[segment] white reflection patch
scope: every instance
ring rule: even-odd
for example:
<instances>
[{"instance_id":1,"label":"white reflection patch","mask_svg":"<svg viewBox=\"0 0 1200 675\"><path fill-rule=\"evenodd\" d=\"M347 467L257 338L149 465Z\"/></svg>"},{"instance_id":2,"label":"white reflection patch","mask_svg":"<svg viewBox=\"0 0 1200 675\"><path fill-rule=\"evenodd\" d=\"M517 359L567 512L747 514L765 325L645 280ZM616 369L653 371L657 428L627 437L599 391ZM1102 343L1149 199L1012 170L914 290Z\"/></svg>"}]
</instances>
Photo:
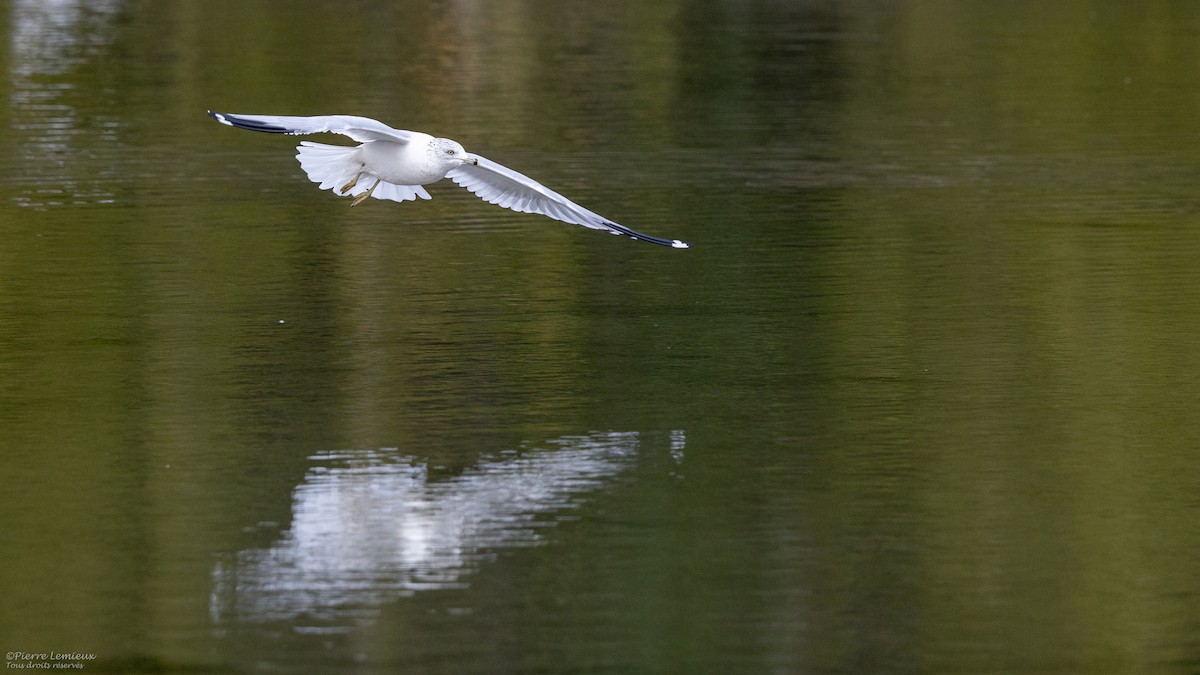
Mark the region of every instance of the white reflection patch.
<instances>
[{"instance_id":1,"label":"white reflection patch","mask_svg":"<svg viewBox=\"0 0 1200 675\"><path fill-rule=\"evenodd\" d=\"M462 587L462 578L499 549L538 543L538 528L553 523L541 515L576 507L584 495L602 486L630 464L639 444L637 433L597 433L555 440L547 448L485 460L451 480L428 482L425 468L408 457L384 450L323 453L313 458L318 463L295 490L291 529L271 548L245 550L216 565L210 609L215 622L285 620L305 615L317 619L362 616L361 611L425 589Z\"/></svg>"}]
</instances>

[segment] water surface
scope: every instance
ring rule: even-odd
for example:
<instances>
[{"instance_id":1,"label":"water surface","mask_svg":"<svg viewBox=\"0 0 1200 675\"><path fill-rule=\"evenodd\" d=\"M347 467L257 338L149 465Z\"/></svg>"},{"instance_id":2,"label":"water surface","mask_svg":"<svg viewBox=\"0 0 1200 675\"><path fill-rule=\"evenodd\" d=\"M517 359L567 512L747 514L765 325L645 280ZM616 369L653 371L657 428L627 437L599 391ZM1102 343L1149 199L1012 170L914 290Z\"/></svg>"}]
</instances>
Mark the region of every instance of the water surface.
<instances>
[{"instance_id":1,"label":"water surface","mask_svg":"<svg viewBox=\"0 0 1200 675\"><path fill-rule=\"evenodd\" d=\"M785 2L551 3L10 2L2 10L0 245L0 645L7 651L96 653L86 670L224 672L1088 672L1186 673L1200 668L1200 531L1198 295L1200 9L1178 2ZM284 114L354 113L453 138L632 228L693 243L679 252L497 209L450 184L431 187L432 202L356 206L308 183L293 159L295 139L233 130L208 120L205 109Z\"/></svg>"}]
</instances>

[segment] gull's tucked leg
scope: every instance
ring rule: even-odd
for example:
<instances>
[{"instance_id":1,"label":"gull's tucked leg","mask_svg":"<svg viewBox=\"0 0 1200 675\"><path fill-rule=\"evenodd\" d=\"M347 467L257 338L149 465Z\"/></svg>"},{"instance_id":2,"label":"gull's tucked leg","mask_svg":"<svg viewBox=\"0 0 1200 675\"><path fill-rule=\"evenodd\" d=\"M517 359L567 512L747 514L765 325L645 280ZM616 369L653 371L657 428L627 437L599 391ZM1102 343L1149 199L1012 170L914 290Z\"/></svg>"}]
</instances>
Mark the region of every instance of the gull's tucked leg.
<instances>
[{"instance_id":1,"label":"gull's tucked leg","mask_svg":"<svg viewBox=\"0 0 1200 675\"><path fill-rule=\"evenodd\" d=\"M352 200L351 205L352 207L357 205L369 197L381 181L381 179L377 179L366 192L359 195Z\"/></svg>"},{"instance_id":2,"label":"gull's tucked leg","mask_svg":"<svg viewBox=\"0 0 1200 675\"><path fill-rule=\"evenodd\" d=\"M339 189L339 192L344 195L345 194L356 185L362 174L365 167L364 165L360 165L360 169L356 174L353 179Z\"/></svg>"}]
</instances>

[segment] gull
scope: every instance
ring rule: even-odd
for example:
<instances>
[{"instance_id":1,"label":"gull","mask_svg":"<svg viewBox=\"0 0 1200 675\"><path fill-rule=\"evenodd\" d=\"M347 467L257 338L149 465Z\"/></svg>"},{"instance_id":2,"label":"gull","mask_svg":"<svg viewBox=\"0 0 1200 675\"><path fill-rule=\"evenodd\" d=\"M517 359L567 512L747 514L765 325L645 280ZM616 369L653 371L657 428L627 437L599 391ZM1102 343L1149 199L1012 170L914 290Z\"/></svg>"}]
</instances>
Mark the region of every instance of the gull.
<instances>
[{"instance_id":1,"label":"gull","mask_svg":"<svg viewBox=\"0 0 1200 675\"><path fill-rule=\"evenodd\" d=\"M298 147L297 158L310 180L319 184L320 189L333 189L336 194L353 196L352 207L371 197L399 202L431 198L423 186L447 178L488 202L522 213L536 213L564 222L674 248L689 248L688 244L676 239L665 239L642 234L588 210L527 176L476 154L468 154L459 142L419 132L396 129L371 118L350 115L290 116L235 114L209 110L208 115L222 124L246 130L293 135L303 135L327 132L344 135L360 144L355 146L333 145L302 141Z\"/></svg>"}]
</instances>

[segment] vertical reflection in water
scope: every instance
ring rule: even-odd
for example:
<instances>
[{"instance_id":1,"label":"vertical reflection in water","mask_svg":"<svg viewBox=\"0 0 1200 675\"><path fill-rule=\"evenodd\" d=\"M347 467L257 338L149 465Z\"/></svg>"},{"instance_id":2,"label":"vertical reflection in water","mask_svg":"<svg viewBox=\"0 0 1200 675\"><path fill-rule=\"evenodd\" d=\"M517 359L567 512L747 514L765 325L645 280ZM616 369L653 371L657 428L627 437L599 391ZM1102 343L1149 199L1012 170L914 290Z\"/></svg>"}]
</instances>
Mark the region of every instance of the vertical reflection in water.
<instances>
[{"instance_id":1,"label":"vertical reflection in water","mask_svg":"<svg viewBox=\"0 0 1200 675\"><path fill-rule=\"evenodd\" d=\"M19 156L29 188L26 195L16 200L23 205L53 205L68 202L106 203L113 200L113 195L97 181L84 182L76 176L91 174L88 170L75 171L72 166L84 147L96 141L113 141L120 124L116 116L96 115L87 120L71 101L80 80L73 72L91 61L111 40L109 25L121 6L119 0L17 0L12 4L10 124L13 134L12 141Z\"/></svg>"},{"instance_id":2,"label":"vertical reflection in water","mask_svg":"<svg viewBox=\"0 0 1200 675\"><path fill-rule=\"evenodd\" d=\"M363 616L361 611L422 590L462 586L461 578L502 548L535 545L540 539L538 528L553 523L538 516L577 507L583 494L600 488L629 465L638 449L638 433L596 433L557 439L549 444L555 448L518 453L482 461L457 477L445 481L429 482L425 466L390 450L321 453L312 459L317 463L294 493L292 528L271 548L244 550L216 565L210 609L214 622L287 620L303 616L326 621ZM681 457L685 443L684 431L671 433L671 452Z\"/></svg>"}]
</instances>

